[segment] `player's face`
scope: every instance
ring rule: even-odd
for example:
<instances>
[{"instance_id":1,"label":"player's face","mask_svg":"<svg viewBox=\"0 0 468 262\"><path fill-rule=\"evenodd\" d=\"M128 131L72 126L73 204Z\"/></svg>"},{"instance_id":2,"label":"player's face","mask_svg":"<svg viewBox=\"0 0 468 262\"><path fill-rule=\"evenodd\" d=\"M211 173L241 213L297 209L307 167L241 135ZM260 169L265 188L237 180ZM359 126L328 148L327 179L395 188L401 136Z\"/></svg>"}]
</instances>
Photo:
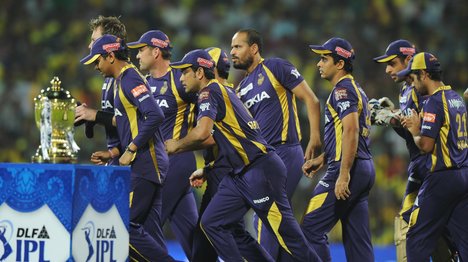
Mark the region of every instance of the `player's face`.
<instances>
[{"instance_id":1,"label":"player's face","mask_svg":"<svg viewBox=\"0 0 468 262\"><path fill-rule=\"evenodd\" d=\"M251 48L247 41L247 33L236 33L232 39L231 48L232 48L230 53L232 58L232 61L234 68L239 69L245 70L249 68L253 62L253 56Z\"/></svg>"},{"instance_id":2,"label":"player's face","mask_svg":"<svg viewBox=\"0 0 468 262\"><path fill-rule=\"evenodd\" d=\"M109 69L110 64L108 60L108 56L104 57L102 55L97 58L94 63L95 67L95 69L101 73L104 77L112 77L111 71Z\"/></svg>"},{"instance_id":3,"label":"player's face","mask_svg":"<svg viewBox=\"0 0 468 262\"><path fill-rule=\"evenodd\" d=\"M320 75L322 79L330 80L335 76L338 71L337 67L334 62L332 57L329 55L321 55L321 57L317 65Z\"/></svg>"},{"instance_id":4,"label":"player's face","mask_svg":"<svg viewBox=\"0 0 468 262\"><path fill-rule=\"evenodd\" d=\"M101 26L100 26L96 28L95 28L92 33L91 38L91 40L88 47L90 50L93 44L98 38L102 37L103 33L103 30Z\"/></svg>"},{"instance_id":5,"label":"player's face","mask_svg":"<svg viewBox=\"0 0 468 262\"><path fill-rule=\"evenodd\" d=\"M419 76L417 74L413 73L410 74L409 77L411 80L413 85L418 93L423 96L428 94L428 91L425 85L423 80L425 77L425 72L422 71Z\"/></svg>"},{"instance_id":6,"label":"player's face","mask_svg":"<svg viewBox=\"0 0 468 262\"><path fill-rule=\"evenodd\" d=\"M394 81L395 82L400 82L406 79L407 78L401 78L397 76L397 73L405 69L407 65L403 62L405 61L398 57L395 58L387 62L386 70L385 71Z\"/></svg>"},{"instance_id":7,"label":"player's face","mask_svg":"<svg viewBox=\"0 0 468 262\"><path fill-rule=\"evenodd\" d=\"M182 74L180 78L180 80L185 89L186 92L192 92L192 93L200 91L198 90L199 85L200 85L195 72L191 67L187 68L182 70Z\"/></svg>"},{"instance_id":8,"label":"player's face","mask_svg":"<svg viewBox=\"0 0 468 262\"><path fill-rule=\"evenodd\" d=\"M139 61L140 66L140 70L145 71L150 70L154 64L155 60L154 59L154 53L152 52L157 51L153 48L149 46L144 46L140 48L139 47L139 51L136 57Z\"/></svg>"}]
</instances>

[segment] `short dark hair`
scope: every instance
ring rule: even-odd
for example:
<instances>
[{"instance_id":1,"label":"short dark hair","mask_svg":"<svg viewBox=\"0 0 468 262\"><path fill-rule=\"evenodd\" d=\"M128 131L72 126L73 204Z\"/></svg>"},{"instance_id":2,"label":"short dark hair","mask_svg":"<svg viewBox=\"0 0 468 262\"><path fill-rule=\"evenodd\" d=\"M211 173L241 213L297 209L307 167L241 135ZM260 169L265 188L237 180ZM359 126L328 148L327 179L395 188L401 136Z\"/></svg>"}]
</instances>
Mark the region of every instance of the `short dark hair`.
<instances>
[{"instance_id":1,"label":"short dark hair","mask_svg":"<svg viewBox=\"0 0 468 262\"><path fill-rule=\"evenodd\" d=\"M215 74L213 69L209 69L204 67L196 66L191 66L192 70L195 72L199 69L197 68L202 68L204 72L206 78L209 80L215 79Z\"/></svg>"},{"instance_id":2,"label":"short dark hair","mask_svg":"<svg viewBox=\"0 0 468 262\"><path fill-rule=\"evenodd\" d=\"M130 61L129 50L126 46L125 49L121 50L115 51L114 52L115 57L119 60L125 61L129 62Z\"/></svg>"},{"instance_id":3,"label":"short dark hair","mask_svg":"<svg viewBox=\"0 0 468 262\"><path fill-rule=\"evenodd\" d=\"M103 34L109 34L114 35L126 41L127 35L126 29L124 24L120 21L118 17L110 16L105 17L105 16L100 15L96 18L91 19L89 24L91 32L100 27L102 27L103 32L101 33Z\"/></svg>"},{"instance_id":4,"label":"short dark hair","mask_svg":"<svg viewBox=\"0 0 468 262\"><path fill-rule=\"evenodd\" d=\"M425 70L428 74L430 79L434 81L442 81L442 75L443 71L441 70ZM418 70L413 70L410 72L416 74L418 79L420 79L422 69Z\"/></svg>"},{"instance_id":5,"label":"short dark hair","mask_svg":"<svg viewBox=\"0 0 468 262\"><path fill-rule=\"evenodd\" d=\"M339 62L339 60L343 60L345 64L344 65L344 70L348 73L352 73L353 71L353 65L350 59L345 59L337 54L331 53L332 54L328 54L333 58L334 64L335 64Z\"/></svg>"},{"instance_id":6,"label":"short dark hair","mask_svg":"<svg viewBox=\"0 0 468 262\"><path fill-rule=\"evenodd\" d=\"M221 70L218 68L218 74L220 78L224 79L228 79L229 75L229 71Z\"/></svg>"},{"instance_id":7,"label":"short dark hair","mask_svg":"<svg viewBox=\"0 0 468 262\"><path fill-rule=\"evenodd\" d=\"M249 45L250 46L254 44L257 44L259 51L260 54L262 54L263 50L263 39L261 35L257 30L249 28L245 28L238 31L237 33L246 33L247 35L247 41Z\"/></svg>"},{"instance_id":8,"label":"short dark hair","mask_svg":"<svg viewBox=\"0 0 468 262\"><path fill-rule=\"evenodd\" d=\"M171 50L161 49L160 49L162 57L165 60L170 60L172 56L172 54Z\"/></svg>"}]
</instances>

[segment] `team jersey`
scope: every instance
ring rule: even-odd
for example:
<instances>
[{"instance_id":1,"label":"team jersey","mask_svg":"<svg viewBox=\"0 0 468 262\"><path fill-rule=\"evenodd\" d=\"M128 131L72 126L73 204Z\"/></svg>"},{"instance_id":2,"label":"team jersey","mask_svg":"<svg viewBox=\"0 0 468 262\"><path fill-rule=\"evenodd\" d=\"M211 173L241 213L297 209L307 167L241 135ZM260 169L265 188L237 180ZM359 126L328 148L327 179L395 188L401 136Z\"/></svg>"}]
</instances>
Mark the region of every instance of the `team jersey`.
<instances>
[{"instance_id":1,"label":"team jersey","mask_svg":"<svg viewBox=\"0 0 468 262\"><path fill-rule=\"evenodd\" d=\"M147 76L148 83L155 99L165 116L165 119L160 128L164 138L164 140L173 139L179 139L185 136L195 124L195 107L197 102L197 98L196 94L190 94L186 93L184 88L180 81L181 70L173 69L169 69L165 75L159 78L154 78L150 76Z\"/></svg>"},{"instance_id":2,"label":"team jersey","mask_svg":"<svg viewBox=\"0 0 468 262\"><path fill-rule=\"evenodd\" d=\"M427 168L432 172L446 169L468 167L468 162L467 158L468 152L468 144L466 120L467 112L465 104L463 100L456 92L452 90L450 86L442 86L437 89L428 99L422 110L423 121L421 127L421 136L426 136L435 139L435 143L434 148L427 160Z\"/></svg>"},{"instance_id":3,"label":"team jersey","mask_svg":"<svg viewBox=\"0 0 468 262\"><path fill-rule=\"evenodd\" d=\"M106 112L114 113L114 87L115 83L114 78L110 77L106 77L103 84L102 88L101 105L101 109ZM108 149L115 147L120 147L120 142L116 128L109 128L105 127L106 132L106 140Z\"/></svg>"},{"instance_id":4,"label":"team jersey","mask_svg":"<svg viewBox=\"0 0 468 262\"><path fill-rule=\"evenodd\" d=\"M356 158L365 159L371 159L372 157L369 148L370 141L369 137L370 131L370 116L368 106L368 98L362 89L352 76L348 74L340 79L335 86L327 100L325 108L325 118L324 137L325 153L329 164L330 163L341 160L342 150L342 143L347 142L342 140L342 119L349 114L356 112L358 113L359 129L359 134Z\"/></svg>"},{"instance_id":5,"label":"team jersey","mask_svg":"<svg viewBox=\"0 0 468 262\"><path fill-rule=\"evenodd\" d=\"M233 168L233 174L238 174L242 172L244 168L260 157L273 150L273 148L267 144L265 140L261 135L259 126L257 122L251 115L236 95L234 91L222 85L216 80L211 80L208 85L199 92L198 105L198 121L203 117L208 117L214 121L213 137L218 147L218 153L224 157L226 162Z\"/></svg>"},{"instance_id":6,"label":"team jersey","mask_svg":"<svg viewBox=\"0 0 468 262\"><path fill-rule=\"evenodd\" d=\"M424 104L427 99L427 96L423 97L417 93L414 87L409 85L405 82L400 90L399 99L400 110L401 110L403 116L408 116L413 108L417 113L421 112L421 111ZM406 141L406 145L409 151L410 159L413 160L422 154L419 149L414 142L413 136L407 129L400 127L394 129L397 133L399 135Z\"/></svg>"},{"instance_id":7,"label":"team jersey","mask_svg":"<svg viewBox=\"0 0 468 262\"><path fill-rule=\"evenodd\" d=\"M248 108L252 115L258 122L260 126L262 135L269 144L273 146L277 146L283 144L299 144L301 139L301 134L296 104L296 100L292 90L304 80L298 71L292 64L285 60L278 58L265 59L267 60L262 59L255 69L242 80L238 87L238 94L244 105Z\"/></svg>"},{"instance_id":8,"label":"team jersey","mask_svg":"<svg viewBox=\"0 0 468 262\"><path fill-rule=\"evenodd\" d=\"M134 160L131 165L132 175L158 183L162 183L168 168L168 157L165 151L162 135L159 128L164 119L164 114L157 104L153 97L146 80L133 65L129 64L123 68L119 76L116 80L116 84L117 88L114 103L116 120L119 137L123 148L127 146L132 142L136 145L138 149Z\"/></svg>"}]
</instances>

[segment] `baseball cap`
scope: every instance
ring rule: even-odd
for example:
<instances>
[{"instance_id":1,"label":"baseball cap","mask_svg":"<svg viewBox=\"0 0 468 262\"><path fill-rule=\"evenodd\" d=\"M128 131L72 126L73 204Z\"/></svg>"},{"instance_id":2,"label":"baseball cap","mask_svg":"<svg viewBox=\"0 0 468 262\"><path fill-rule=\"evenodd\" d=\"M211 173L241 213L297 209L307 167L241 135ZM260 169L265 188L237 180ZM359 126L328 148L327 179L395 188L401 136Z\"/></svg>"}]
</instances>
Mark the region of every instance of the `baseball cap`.
<instances>
[{"instance_id":1,"label":"baseball cap","mask_svg":"<svg viewBox=\"0 0 468 262\"><path fill-rule=\"evenodd\" d=\"M414 45L408 41L403 39L399 39L389 44L389 45L386 50L384 55L377 57L373 58L374 61L378 63L384 63L389 61L393 59L398 56L404 56L413 55L416 53L416 49Z\"/></svg>"},{"instance_id":2,"label":"baseball cap","mask_svg":"<svg viewBox=\"0 0 468 262\"><path fill-rule=\"evenodd\" d=\"M203 67L204 68L213 70L215 64L208 52L202 49L197 49L189 52L183 57L181 61L171 63L170 65L172 68L183 69L193 66Z\"/></svg>"},{"instance_id":3,"label":"baseball cap","mask_svg":"<svg viewBox=\"0 0 468 262\"><path fill-rule=\"evenodd\" d=\"M410 61L407 68L397 73L398 77L403 77L408 75L414 70L422 70L422 69L430 71L441 71L441 68L440 63L436 57L432 54L424 52L423 52L416 54Z\"/></svg>"},{"instance_id":4,"label":"baseball cap","mask_svg":"<svg viewBox=\"0 0 468 262\"><path fill-rule=\"evenodd\" d=\"M107 53L123 50L127 47L122 39L113 35L105 34L94 42L91 48L90 54L79 61L86 65L93 63L100 55L109 54Z\"/></svg>"},{"instance_id":5,"label":"baseball cap","mask_svg":"<svg viewBox=\"0 0 468 262\"><path fill-rule=\"evenodd\" d=\"M309 45L310 48L314 53L319 54L332 54L332 53L342 57L345 59L349 60L353 60L355 57L354 51L350 43L346 40L341 38L333 37L327 41L322 45Z\"/></svg>"},{"instance_id":6,"label":"baseball cap","mask_svg":"<svg viewBox=\"0 0 468 262\"><path fill-rule=\"evenodd\" d=\"M216 68L220 71L224 72L228 75L230 68L230 63L226 52L223 50L217 47L210 47L205 49L214 61L215 63Z\"/></svg>"},{"instance_id":7,"label":"baseball cap","mask_svg":"<svg viewBox=\"0 0 468 262\"><path fill-rule=\"evenodd\" d=\"M166 34L159 30L150 30L142 35L139 40L135 42L131 42L127 44L129 48L135 49L136 48L140 48L147 45L154 47L155 47L166 50L171 50L172 48L171 42Z\"/></svg>"}]
</instances>

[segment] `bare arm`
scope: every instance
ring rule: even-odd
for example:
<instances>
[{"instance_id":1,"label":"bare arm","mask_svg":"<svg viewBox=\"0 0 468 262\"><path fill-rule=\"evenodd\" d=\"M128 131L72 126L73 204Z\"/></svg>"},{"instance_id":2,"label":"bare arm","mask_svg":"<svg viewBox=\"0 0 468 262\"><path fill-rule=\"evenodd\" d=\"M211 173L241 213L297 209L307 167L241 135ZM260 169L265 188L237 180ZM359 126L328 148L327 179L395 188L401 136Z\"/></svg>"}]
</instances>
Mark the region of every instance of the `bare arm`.
<instances>
[{"instance_id":1,"label":"bare arm","mask_svg":"<svg viewBox=\"0 0 468 262\"><path fill-rule=\"evenodd\" d=\"M422 136L420 135L421 125L421 120L418 113L413 109L411 115L406 117L402 118L402 123L403 127L407 128L413 136L413 139L417 147L424 153L429 153L433 151L435 143L435 139L431 138L432 137Z\"/></svg>"},{"instance_id":2,"label":"bare arm","mask_svg":"<svg viewBox=\"0 0 468 262\"><path fill-rule=\"evenodd\" d=\"M202 117L198 122L196 127L191 130L185 137L179 140L170 139L165 142L167 154L171 154L205 148L214 144L214 140L211 135L214 123L212 119L208 117Z\"/></svg>"},{"instance_id":3,"label":"bare arm","mask_svg":"<svg viewBox=\"0 0 468 262\"><path fill-rule=\"evenodd\" d=\"M305 103L307 111L309 125L310 131L310 136L305 153L305 160L313 159L315 151L319 152L321 148L320 129L320 103L318 99L314 93L305 80L297 86L292 90L293 94L300 100Z\"/></svg>"}]
</instances>

